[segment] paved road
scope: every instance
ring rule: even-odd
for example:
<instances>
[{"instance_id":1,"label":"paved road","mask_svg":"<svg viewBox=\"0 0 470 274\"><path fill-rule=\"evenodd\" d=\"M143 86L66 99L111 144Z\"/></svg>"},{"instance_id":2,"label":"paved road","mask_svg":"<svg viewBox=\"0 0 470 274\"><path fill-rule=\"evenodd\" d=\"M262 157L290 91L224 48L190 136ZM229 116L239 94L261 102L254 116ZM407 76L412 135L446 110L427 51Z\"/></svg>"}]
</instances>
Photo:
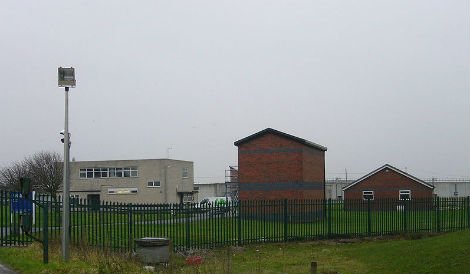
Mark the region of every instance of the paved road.
<instances>
[{"instance_id":1,"label":"paved road","mask_svg":"<svg viewBox=\"0 0 470 274\"><path fill-rule=\"evenodd\" d=\"M15 272L1 264L0 265L0 274L16 274L16 272Z\"/></svg>"}]
</instances>

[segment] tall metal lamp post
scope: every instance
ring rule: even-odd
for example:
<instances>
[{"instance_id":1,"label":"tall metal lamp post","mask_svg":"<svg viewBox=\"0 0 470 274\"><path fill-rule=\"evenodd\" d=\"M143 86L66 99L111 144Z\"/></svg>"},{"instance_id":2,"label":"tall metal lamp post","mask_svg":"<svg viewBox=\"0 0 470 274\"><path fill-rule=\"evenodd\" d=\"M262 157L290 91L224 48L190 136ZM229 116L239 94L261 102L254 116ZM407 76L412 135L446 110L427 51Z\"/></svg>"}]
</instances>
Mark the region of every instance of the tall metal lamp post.
<instances>
[{"instance_id":1,"label":"tall metal lamp post","mask_svg":"<svg viewBox=\"0 0 470 274\"><path fill-rule=\"evenodd\" d=\"M70 233L69 229L70 225L70 176L69 168L70 158L69 154L70 150L70 136L68 126L68 96L69 88L74 88L76 85L75 74L75 70L73 67L67 68L58 67L58 87L65 87L65 125L63 135L64 133L64 164L63 187L62 226L62 257L64 261L69 261L69 251Z\"/></svg>"}]
</instances>

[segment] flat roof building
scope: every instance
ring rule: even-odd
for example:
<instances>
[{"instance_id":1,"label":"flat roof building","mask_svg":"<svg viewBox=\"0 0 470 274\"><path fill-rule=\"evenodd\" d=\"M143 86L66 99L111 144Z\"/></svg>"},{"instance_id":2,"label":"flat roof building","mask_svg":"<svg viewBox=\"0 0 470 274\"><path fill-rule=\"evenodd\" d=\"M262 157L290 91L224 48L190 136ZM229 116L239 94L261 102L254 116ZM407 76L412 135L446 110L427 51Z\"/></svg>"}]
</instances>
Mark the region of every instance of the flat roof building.
<instances>
[{"instance_id":1,"label":"flat roof building","mask_svg":"<svg viewBox=\"0 0 470 274\"><path fill-rule=\"evenodd\" d=\"M141 160L119 160L97 161L72 161L70 164L71 171L70 178L70 193L73 198L126 203L174 203L193 202L194 196L194 177L193 162L189 161L166 159L143 159Z\"/></svg>"}]
</instances>

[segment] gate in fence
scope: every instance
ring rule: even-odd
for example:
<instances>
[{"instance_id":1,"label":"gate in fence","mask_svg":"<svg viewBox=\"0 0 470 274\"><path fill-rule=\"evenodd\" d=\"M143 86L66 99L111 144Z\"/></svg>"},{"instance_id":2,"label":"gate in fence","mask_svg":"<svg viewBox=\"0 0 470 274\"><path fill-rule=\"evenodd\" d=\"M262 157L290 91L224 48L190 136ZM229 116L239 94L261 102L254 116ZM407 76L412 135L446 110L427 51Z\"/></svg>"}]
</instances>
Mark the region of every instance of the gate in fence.
<instances>
[{"instance_id":1,"label":"gate in fence","mask_svg":"<svg viewBox=\"0 0 470 274\"><path fill-rule=\"evenodd\" d=\"M10 192L0 191L0 246L22 246L30 244L34 241L40 241L43 245L43 262L48 263L49 229L50 229L48 220L49 210L49 204L40 202L34 199L34 192Z\"/></svg>"}]
</instances>

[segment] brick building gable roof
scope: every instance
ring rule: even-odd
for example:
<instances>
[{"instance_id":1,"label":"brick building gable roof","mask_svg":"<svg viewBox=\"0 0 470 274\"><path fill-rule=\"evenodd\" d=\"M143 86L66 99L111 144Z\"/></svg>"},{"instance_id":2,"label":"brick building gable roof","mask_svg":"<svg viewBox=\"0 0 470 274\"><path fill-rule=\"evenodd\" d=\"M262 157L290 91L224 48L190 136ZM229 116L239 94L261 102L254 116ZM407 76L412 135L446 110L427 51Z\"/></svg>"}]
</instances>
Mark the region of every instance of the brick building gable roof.
<instances>
[{"instance_id":1,"label":"brick building gable roof","mask_svg":"<svg viewBox=\"0 0 470 274\"><path fill-rule=\"evenodd\" d=\"M262 136L266 134L272 134L280 136L288 139L293 140L309 147L311 147L322 151L326 151L328 149L325 147L310 141L291 135L271 128L267 128L263 130L241 139L235 142L234 143L235 147L245 143Z\"/></svg>"},{"instance_id":2,"label":"brick building gable roof","mask_svg":"<svg viewBox=\"0 0 470 274\"><path fill-rule=\"evenodd\" d=\"M385 164L385 165L379 168L360 178L348 185L342 189L343 191L361 182L379 172L387 168L392 170L416 182L432 189L435 187L413 176L394 167L388 164Z\"/></svg>"}]
</instances>

